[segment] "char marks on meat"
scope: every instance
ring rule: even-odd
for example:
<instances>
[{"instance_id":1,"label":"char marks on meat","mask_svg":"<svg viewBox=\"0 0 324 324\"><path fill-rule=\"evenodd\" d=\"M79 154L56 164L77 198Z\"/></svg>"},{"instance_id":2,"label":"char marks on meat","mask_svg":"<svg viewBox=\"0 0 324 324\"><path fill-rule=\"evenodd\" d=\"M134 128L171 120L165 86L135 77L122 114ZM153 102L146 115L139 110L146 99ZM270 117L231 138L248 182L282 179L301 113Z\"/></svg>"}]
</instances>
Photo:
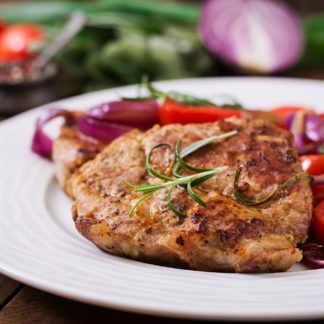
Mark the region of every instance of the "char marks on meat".
<instances>
[{"instance_id":1,"label":"char marks on meat","mask_svg":"<svg viewBox=\"0 0 324 324\"><path fill-rule=\"evenodd\" d=\"M117 139L103 148L103 143L92 144L78 139L77 130L70 130L76 134L71 143L64 130L54 146L54 159L61 184L74 200L73 215L76 227L80 233L104 251L142 261L209 271L256 272L285 271L303 256L296 245L306 240L311 217L312 195L307 178L301 179L282 191L272 200L258 209L246 207L235 201L233 184L236 170L239 166L243 167L240 179L240 189L245 196L257 200L264 199L280 184L302 171L291 134L266 121L259 119L248 120L231 118L217 123L156 126L146 132L135 130ZM145 166L145 157L155 145L164 142L174 146L181 137L184 147L196 141L235 129L239 131L237 135L205 147L186 158L189 163L196 166L210 168L227 165L229 170L195 187L195 191L205 200L207 207L201 206L189 197L187 191L181 187L174 189L172 201L178 209L187 214L187 218L179 218L168 207L166 189L158 191L138 206L132 216L128 216L131 206L143 195L124 185L124 179L136 185L148 182L154 183L163 181L149 174ZM154 168L165 174L170 172L171 150L155 150L151 159ZM76 153L76 147L88 151L89 147L95 148L96 152L91 151L91 160L82 165L74 165L71 150Z\"/></svg>"}]
</instances>

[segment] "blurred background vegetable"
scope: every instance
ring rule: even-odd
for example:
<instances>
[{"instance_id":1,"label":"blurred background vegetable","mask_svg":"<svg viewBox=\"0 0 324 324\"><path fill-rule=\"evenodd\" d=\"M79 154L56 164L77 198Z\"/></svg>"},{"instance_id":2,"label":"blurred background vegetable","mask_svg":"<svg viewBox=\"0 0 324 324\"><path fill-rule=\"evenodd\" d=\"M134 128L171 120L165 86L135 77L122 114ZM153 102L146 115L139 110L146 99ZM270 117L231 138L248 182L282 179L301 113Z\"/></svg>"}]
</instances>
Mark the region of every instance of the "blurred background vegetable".
<instances>
[{"instance_id":1,"label":"blurred background vegetable","mask_svg":"<svg viewBox=\"0 0 324 324\"><path fill-rule=\"evenodd\" d=\"M234 3L227 0L209 0L204 3L200 20L199 29L204 43L209 50L226 63L246 72L263 73L269 73L284 70L293 65L299 58L303 50L303 36L302 27L298 15L286 5L277 1L236 0Z\"/></svg>"},{"instance_id":2,"label":"blurred background vegetable","mask_svg":"<svg viewBox=\"0 0 324 324\"><path fill-rule=\"evenodd\" d=\"M33 53L37 47L41 46L44 41L45 36L42 28L38 25L29 23L30 24L24 23L26 24L17 24L9 26L4 25L0 31L0 62L4 62L21 60L31 58Z\"/></svg>"},{"instance_id":3,"label":"blurred background vegetable","mask_svg":"<svg viewBox=\"0 0 324 324\"><path fill-rule=\"evenodd\" d=\"M62 2L7 5L0 8L1 16L9 23L27 21L40 24L46 31L49 41L58 33L64 20L76 9L82 10L88 14L88 22L86 27L60 54L57 58L57 62L64 68L64 72L75 80L67 90L65 95L126 84L138 83L144 73L154 80L161 79L172 79L217 74L216 65L208 53L203 47L196 31L196 25L199 15L199 6L158 1L154 3L138 0L106 0L89 3Z\"/></svg>"},{"instance_id":4,"label":"blurred background vegetable","mask_svg":"<svg viewBox=\"0 0 324 324\"><path fill-rule=\"evenodd\" d=\"M129 84L138 83L144 74L153 80L222 75L255 74L298 75L299 71L311 70L324 71L324 12L324 2L313 0L238 0L233 3L227 0L192 1L152 0L97 0L95 1L43 1L0 4L0 71L5 63L32 58L59 33L64 23L75 10L82 10L87 16L88 20L85 29L55 58L59 69L56 89L56 96L62 97L94 90ZM4 95L0 85L0 101L5 103ZM197 27L200 20L199 33ZM223 28L229 22L228 28Z\"/></svg>"}]
</instances>

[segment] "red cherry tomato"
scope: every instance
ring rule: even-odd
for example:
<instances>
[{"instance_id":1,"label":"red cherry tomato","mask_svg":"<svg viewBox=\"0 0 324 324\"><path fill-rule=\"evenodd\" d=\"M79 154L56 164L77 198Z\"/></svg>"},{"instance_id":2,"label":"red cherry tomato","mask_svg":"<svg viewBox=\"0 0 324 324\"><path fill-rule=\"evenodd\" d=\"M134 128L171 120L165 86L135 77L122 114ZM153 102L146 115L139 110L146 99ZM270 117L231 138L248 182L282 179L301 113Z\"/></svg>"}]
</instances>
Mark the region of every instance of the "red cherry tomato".
<instances>
[{"instance_id":1,"label":"red cherry tomato","mask_svg":"<svg viewBox=\"0 0 324 324\"><path fill-rule=\"evenodd\" d=\"M318 243L324 245L324 201L323 201L319 204L318 204L314 210L313 225L313 231L314 237L317 242Z\"/></svg>"},{"instance_id":2,"label":"red cherry tomato","mask_svg":"<svg viewBox=\"0 0 324 324\"><path fill-rule=\"evenodd\" d=\"M305 171L310 174L316 176L314 175L319 175L324 174L324 155L305 155L300 157L304 171Z\"/></svg>"},{"instance_id":3,"label":"red cherry tomato","mask_svg":"<svg viewBox=\"0 0 324 324\"><path fill-rule=\"evenodd\" d=\"M13 61L22 60L31 57L33 52L33 47L38 44L44 40L44 33L41 27L37 25L33 24L17 24L6 27L0 34L0 62Z\"/></svg>"},{"instance_id":4,"label":"red cherry tomato","mask_svg":"<svg viewBox=\"0 0 324 324\"><path fill-rule=\"evenodd\" d=\"M315 206L324 200L324 184L316 184L312 186L312 190L314 201Z\"/></svg>"},{"instance_id":5,"label":"red cherry tomato","mask_svg":"<svg viewBox=\"0 0 324 324\"><path fill-rule=\"evenodd\" d=\"M173 100L167 99L159 108L159 118L162 125L173 123L179 123L183 124L192 123L198 123L211 122L233 116L240 117L241 115L240 110L211 106L192 106L177 102Z\"/></svg>"}]
</instances>

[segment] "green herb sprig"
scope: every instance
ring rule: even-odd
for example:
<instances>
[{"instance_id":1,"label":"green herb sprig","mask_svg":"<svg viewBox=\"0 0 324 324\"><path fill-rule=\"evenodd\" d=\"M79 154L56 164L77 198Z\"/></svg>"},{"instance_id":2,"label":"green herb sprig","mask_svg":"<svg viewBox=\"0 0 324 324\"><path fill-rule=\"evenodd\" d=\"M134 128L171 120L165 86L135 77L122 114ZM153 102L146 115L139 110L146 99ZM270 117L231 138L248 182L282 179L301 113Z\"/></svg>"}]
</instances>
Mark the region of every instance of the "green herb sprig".
<instances>
[{"instance_id":1,"label":"green herb sprig","mask_svg":"<svg viewBox=\"0 0 324 324\"><path fill-rule=\"evenodd\" d=\"M133 101L137 101L157 99L162 101L162 102L168 99L187 105L192 106L211 106L224 108L237 109L241 109L243 108L242 104L230 96L225 96L231 99L231 102L222 104L216 104L210 100L203 98L192 96L175 91L164 92L158 89L150 82L145 75L142 79L141 86L147 89L150 95L148 96L140 96L132 98L128 97L122 97L123 100Z\"/></svg>"},{"instance_id":2,"label":"green herb sprig","mask_svg":"<svg viewBox=\"0 0 324 324\"><path fill-rule=\"evenodd\" d=\"M209 179L214 176L227 170L228 166L224 166L215 168L200 168L192 166L182 159L203 147L226 138L232 137L238 133L236 130L222 134L213 136L196 142L188 146L179 153L182 141L180 138L175 148L173 148L169 143L160 143L152 148L146 158L146 169L154 176L166 182L155 184L149 183L135 186L127 181L123 182L137 192L142 192L143 196L133 205L129 213L129 217L141 203L157 191L164 188L168 188L168 206L178 217L186 217L187 215L176 208L172 201L172 194L174 189L178 186L186 189L190 197L199 204L206 207L206 203L200 198L194 190L193 187ZM174 177L167 176L160 173L153 168L150 161L153 151L164 146L171 151L174 157L173 161L170 167ZM191 171L200 171L192 175L183 175L179 173L179 168L182 167Z\"/></svg>"}]
</instances>

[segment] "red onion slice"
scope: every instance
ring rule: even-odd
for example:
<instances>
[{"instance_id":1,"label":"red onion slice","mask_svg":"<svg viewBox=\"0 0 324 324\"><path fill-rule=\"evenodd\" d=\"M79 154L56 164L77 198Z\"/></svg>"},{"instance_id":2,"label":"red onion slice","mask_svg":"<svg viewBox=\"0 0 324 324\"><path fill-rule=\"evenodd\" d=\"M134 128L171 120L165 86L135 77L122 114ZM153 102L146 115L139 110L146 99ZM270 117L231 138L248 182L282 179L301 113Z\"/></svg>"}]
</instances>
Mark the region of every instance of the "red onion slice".
<instances>
[{"instance_id":1,"label":"red onion slice","mask_svg":"<svg viewBox=\"0 0 324 324\"><path fill-rule=\"evenodd\" d=\"M102 104L91 109L84 115L77 118L76 123L81 133L87 136L92 137L100 141L109 142L134 128L146 129L158 123L158 112L157 114L158 105L156 100L145 100L141 101L121 100ZM62 109L50 109L37 121L36 128L32 142L32 151L41 156L50 159L51 157L53 141L49 136L44 133L43 126L49 121L60 116L65 118L66 122L75 121L73 113Z\"/></svg>"},{"instance_id":2,"label":"red onion slice","mask_svg":"<svg viewBox=\"0 0 324 324\"><path fill-rule=\"evenodd\" d=\"M248 71L254 71L262 73L269 73L283 70L292 65L297 61L302 53L303 47L303 37L301 25L297 15L287 6L279 1L265 0L237 0L233 1L225 0L207 0L203 7L200 20L199 28L202 39L207 48L218 57L227 63Z\"/></svg>"},{"instance_id":3,"label":"red onion slice","mask_svg":"<svg viewBox=\"0 0 324 324\"><path fill-rule=\"evenodd\" d=\"M295 144L299 154L323 154L324 144L324 118L321 116L314 113L309 113L305 111L299 111L291 115L286 118L285 123L286 128L292 132L295 140Z\"/></svg>"},{"instance_id":4,"label":"red onion slice","mask_svg":"<svg viewBox=\"0 0 324 324\"><path fill-rule=\"evenodd\" d=\"M306 113L303 111L299 111L294 114L294 115L293 119L291 121L290 130L293 135L294 135L295 143L298 153L302 154L301 153L305 154L305 117Z\"/></svg>"},{"instance_id":5,"label":"red onion slice","mask_svg":"<svg viewBox=\"0 0 324 324\"><path fill-rule=\"evenodd\" d=\"M57 109L53 108L45 111L43 115L37 120L35 132L32 141L31 150L42 157L49 159L51 159L53 140L45 133L43 129L46 124L53 119L59 117L63 117L67 123L72 122L74 118L72 112L62 109Z\"/></svg>"},{"instance_id":6,"label":"red onion slice","mask_svg":"<svg viewBox=\"0 0 324 324\"><path fill-rule=\"evenodd\" d=\"M303 254L303 262L313 268L324 268L324 246L322 245L317 244L313 243L309 243L302 246Z\"/></svg>"},{"instance_id":7,"label":"red onion slice","mask_svg":"<svg viewBox=\"0 0 324 324\"><path fill-rule=\"evenodd\" d=\"M308 114L306 115L305 124L305 133L307 137L311 140L315 142L320 142L324 143L324 119L322 116L315 114Z\"/></svg>"},{"instance_id":8,"label":"red onion slice","mask_svg":"<svg viewBox=\"0 0 324 324\"><path fill-rule=\"evenodd\" d=\"M130 131L133 128L127 126L115 123L108 122L104 120L93 118L89 116L84 116L77 119L77 125L81 133L85 135L96 139L105 142L109 142L122 135Z\"/></svg>"},{"instance_id":9,"label":"red onion slice","mask_svg":"<svg viewBox=\"0 0 324 324\"><path fill-rule=\"evenodd\" d=\"M151 127L158 122L158 112L157 114L158 104L156 100L131 101L132 100L121 100L101 104L89 110L88 115L91 118L112 123L122 124L127 126L134 127L142 129L146 129Z\"/></svg>"}]
</instances>

